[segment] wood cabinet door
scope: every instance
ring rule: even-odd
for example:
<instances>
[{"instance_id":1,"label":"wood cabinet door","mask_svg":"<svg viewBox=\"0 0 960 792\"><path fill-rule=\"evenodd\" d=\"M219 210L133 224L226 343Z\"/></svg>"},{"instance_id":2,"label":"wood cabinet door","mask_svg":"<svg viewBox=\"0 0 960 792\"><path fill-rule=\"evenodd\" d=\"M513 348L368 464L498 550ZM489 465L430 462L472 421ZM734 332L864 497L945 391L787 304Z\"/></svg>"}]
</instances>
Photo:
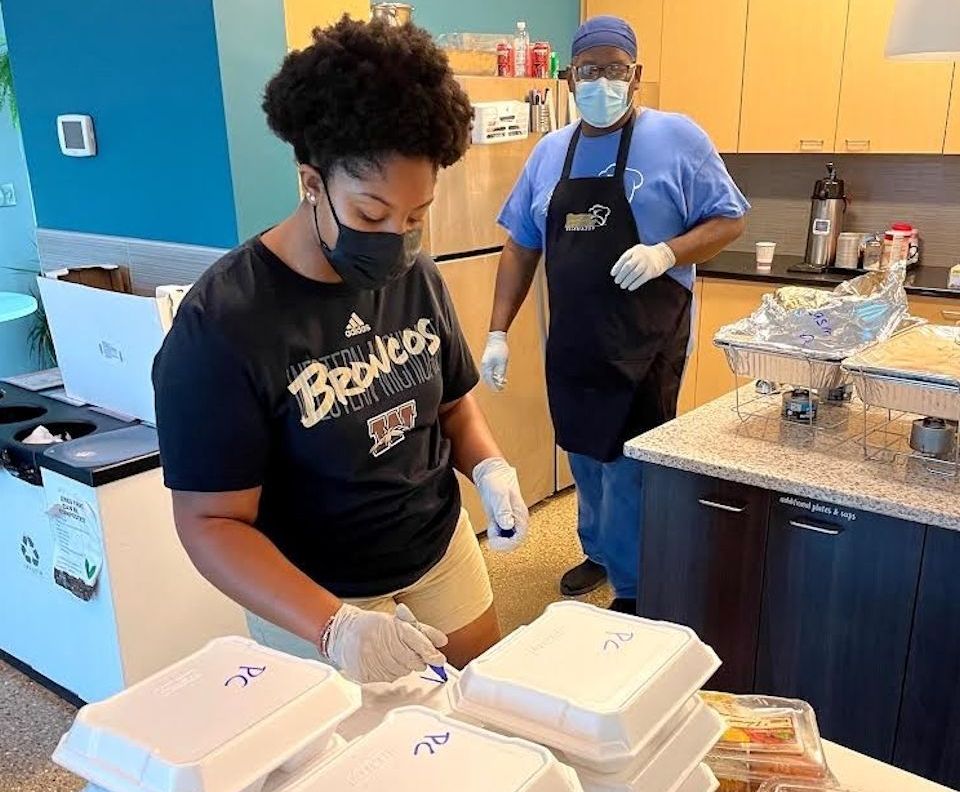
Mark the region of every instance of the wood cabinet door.
<instances>
[{"instance_id":1,"label":"wood cabinet door","mask_svg":"<svg viewBox=\"0 0 960 792\"><path fill-rule=\"evenodd\" d=\"M762 296L773 291L778 287L774 284L709 278L703 278L697 345L697 365L695 391L695 405L700 406L732 390L737 382L728 365L723 351L713 345L713 337L721 327L749 316L760 304Z\"/></svg>"},{"instance_id":2,"label":"wood cabinet door","mask_svg":"<svg viewBox=\"0 0 960 792\"><path fill-rule=\"evenodd\" d=\"M693 341L692 347L685 367L678 400L677 414L679 415L696 408L696 388L699 354L699 325L702 306L703 278L697 278L694 285L693 296L691 334Z\"/></svg>"},{"instance_id":3,"label":"wood cabinet door","mask_svg":"<svg viewBox=\"0 0 960 792\"><path fill-rule=\"evenodd\" d=\"M554 434L547 401L540 329L534 295L530 294L524 302L510 330L510 382L503 392L495 393L481 383L473 391L505 456L517 470L524 497L528 504L536 503L555 492ZM439 270L448 288L464 333L478 368L485 347L499 256L495 254L446 261L439 264ZM486 519L475 487L461 477L461 493L476 530L484 530Z\"/></svg>"},{"instance_id":4,"label":"wood cabinet door","mask_svg":"<svg viewBox=\"0 0 960 792\"><path fill-rule=\"evenodd\" d=\"M773 494L766 554L756 681L757 691L803 699L814 707L824 737L885 762L892 759L925 531L921 525L824 503Z\"/></svg>"},{"instance_id":5,"label":"wood cabinet door","mask_svg":"<svg viewBox=\"0 0 960 792\"><path fill-rule=\"evenodd\" d=\"M367 20L370 15L370 3L366 0L339 0L335 2L327 0L283 0L284 14L287 43L289 49L302 49L313 43L312 32L315 27L323 27L335 23L346 13L356 20Z\"/></svg>"},{"instance_id":6,"label":"wood cabinet door","mask_svg":"<svg viewBox=\"0 0 960 792\"><path fill-rule=\"evenodd\" d=\"M923 63L885 59L884 50L896 0L850 0L842 75L835 151L846 153L913 153L938 154L942 152L953 70L953 63Z\"/></svg>"},{"instance_id":7,"label":"wood cabinet door","mask_svg":"<svg viewBox=\"0 0 960 792\"><path fill-rule=\"evenodd\" d=\"M739 147L739 152L831 152L834 146L847 8L847 0L751 0L748 15ZM877 86L878 95L882 95L882 86Z\"/></svg>"},{"instance_id":8,"label":"wood cabinet door","mask_svg":"<svg viewBox=\"0 0 960 792\"><path fill-rule=\"evenodd\" d=\"M631 24L637 37L639 49L638 61L643 65L642 78L643 82L660 82L661 38L664 0L583 0L581 5L583 19L599 15L611 15L621 17Z\"/></svg>"},{"instance_id":9,"label":"wood cabinet door","mask_svg":"<svg viewBox=\"0 0 960 792\"><path fill-rule=\"evenodd\" d=\"M644 515L639 610L641 616L688 625L717 652L723 663L708 687L735 692L751 692L753 688L769 495L768 491L650 464L644 466Z\"/></svg>"},{"instance_id":10,"label":"wood cabinet door","mask_svg":"<svg viewBox=\"0 0 960 792\"><path fill-rule=\"evenodd\" d=\"M944 154L960 154L960 72L955 63L953 83L945 140Z\"/></svg>"},{"instance_id":11,"label":"wood cabinet door","mask_svg":"<svg viewBox=\"0 0 960 792\"><path fill-rule=\"evenodd\" d=\"M960 789L960 713L957 708L960 696L960 554L960 532L929 527L924 555L895 752L895 765L955 789Z\"/></svg>"},{"instance_id":12,"label":"wood cabinet door","mask_svg":"<svg viewBox=\"0 0 960 792\"><path fill-rule=\"evenodd\" d=\"M660 109L684 113L703 127L720 152L737 152L747 15L747 0L725 0L722 12L718 13L716 0L669 0L664 5L660 83Z\"/></svg>"},{"instance_id":13,"label":"wood cabinet door","mask_svg":"<svg viewBox=\"0 0 960 792\"><path fill-rule=\"evenodd\" d=\"M942 298L919 295L909 295L908 300L910 313L925 319L934 324L946 324L953 325L960 321L960 300L946 297Z\"/></svg>"}]
</instances>

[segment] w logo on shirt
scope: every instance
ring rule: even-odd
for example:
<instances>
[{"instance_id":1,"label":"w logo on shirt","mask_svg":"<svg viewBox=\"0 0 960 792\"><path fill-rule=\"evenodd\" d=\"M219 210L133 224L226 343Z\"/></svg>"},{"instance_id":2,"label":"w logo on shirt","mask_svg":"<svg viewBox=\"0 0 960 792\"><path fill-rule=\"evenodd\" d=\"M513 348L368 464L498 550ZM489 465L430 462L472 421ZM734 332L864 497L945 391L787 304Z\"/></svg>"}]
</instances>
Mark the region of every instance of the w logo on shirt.
<instances>
[{"instance_id":1,"label":"w logo on shirt","mask_svg":"<svg viewBox=\"0 0 960 792\"><path fill-rule=\"evenodd\" d=\"M413 429L417 415L417 409L415 400L411 400L382 413L368 420L368 432L370 437L374 442L370 452L372 456L378 457L404 440L406 432Z\"/></svg>"}]
</instances>

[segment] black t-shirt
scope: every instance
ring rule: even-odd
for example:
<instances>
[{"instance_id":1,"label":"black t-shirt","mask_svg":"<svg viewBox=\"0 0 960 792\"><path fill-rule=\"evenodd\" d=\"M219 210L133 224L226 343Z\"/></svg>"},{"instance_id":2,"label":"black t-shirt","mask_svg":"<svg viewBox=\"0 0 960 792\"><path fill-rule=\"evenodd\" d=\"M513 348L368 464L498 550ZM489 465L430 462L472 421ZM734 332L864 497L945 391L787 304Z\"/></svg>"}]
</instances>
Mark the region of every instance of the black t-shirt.
<instances>
[{"instance_id":1,"label":"black t-shirt","mask_svg":"<svg viewBox=\"0 0 960 792\"><path fill-rule=\"evenodd\" d=\"M407 275L377 291L316 282L294 272L256 238L226 254L199 279L184 300L154 365L158 431L166 485L173 490L208 492L231 491L263 486L256 525L300 570L341 597L376 596L414 583L443 556L458 520L461 498L450 458L450 443L441 435L438 408L467 394L478 382L477 372L437 266L422 254Z\"/></svg>"}]
</instances>

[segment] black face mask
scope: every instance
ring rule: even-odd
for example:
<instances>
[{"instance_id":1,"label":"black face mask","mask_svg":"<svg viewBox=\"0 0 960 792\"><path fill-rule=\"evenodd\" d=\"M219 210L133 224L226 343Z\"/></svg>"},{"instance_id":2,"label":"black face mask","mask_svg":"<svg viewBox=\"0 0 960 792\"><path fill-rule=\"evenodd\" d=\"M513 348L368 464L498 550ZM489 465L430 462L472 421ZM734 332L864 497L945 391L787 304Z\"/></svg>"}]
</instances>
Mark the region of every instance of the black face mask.
<instances>
[{"instance_id":1,"label":"black face mask","mask_svg":"<svg viewBox=\"0 0 960 792\"><path fill-rule=\"evenodd\" d=\"M358 231L343 224L340 220L333 205L325 180L324 187L330 209L338 228L338 238L334 248L329 247L321 237L317 215L317 209L314 204L314 221L320 245L328 261L339 276L349 285L355 288L376 290L401 277L411 269L421 249L422 229L418 228L404 233Z\"/></svg>"}]
</instances>

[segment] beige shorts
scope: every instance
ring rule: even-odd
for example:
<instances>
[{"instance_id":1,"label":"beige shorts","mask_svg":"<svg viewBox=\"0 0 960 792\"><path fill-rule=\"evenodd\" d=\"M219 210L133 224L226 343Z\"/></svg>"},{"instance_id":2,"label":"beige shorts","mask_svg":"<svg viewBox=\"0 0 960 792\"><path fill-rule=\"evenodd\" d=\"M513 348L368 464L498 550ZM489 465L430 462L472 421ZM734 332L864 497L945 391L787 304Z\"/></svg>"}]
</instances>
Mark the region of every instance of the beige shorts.
<instances>
[{"instance_id":1,"label":"beige shorts","mask_svg":"<svg viewBox=\"0 0 960 792\"><path fill-rule=\"evenodd\" d=\"M476 536L466 511L461 509L461 514L447 550L441 560L421 578L406 588L373 598L345 599L347 603L368 610L392 613L398 604L406 604L418 620L449 634L464 628L480 617L493 603L493 596L488 574ZM246 615L251 635L258 643L298 656L318 660L319 654L315 645L275 625L248 611Z\"/></svg>"}]
</instances>

